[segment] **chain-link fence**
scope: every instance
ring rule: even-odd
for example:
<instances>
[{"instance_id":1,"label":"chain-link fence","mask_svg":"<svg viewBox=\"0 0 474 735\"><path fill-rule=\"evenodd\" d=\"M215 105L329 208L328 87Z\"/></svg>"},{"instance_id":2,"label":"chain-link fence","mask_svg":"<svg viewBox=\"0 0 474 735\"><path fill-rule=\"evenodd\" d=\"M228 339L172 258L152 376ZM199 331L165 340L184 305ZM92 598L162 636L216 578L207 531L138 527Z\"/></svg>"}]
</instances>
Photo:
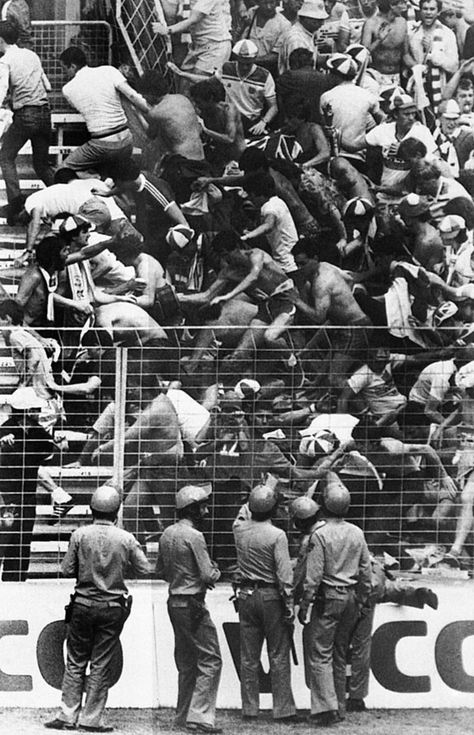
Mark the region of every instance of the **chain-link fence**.
<instances>
[{"instance_id":1,"label":"chain-link fence","mask_svg":"<svg viewBox=\"0 0 474 735\"><path fill-rule=\"evenodd\" d=\"M44 70L52 86L50 101L52 109L56 112L73 112L71 108L61 93L61 89L66 80L60 66L59 56L67 47L74 46L81 48L85 53L90 67L111 64L111 54L112 34L111 27L107 22L97 21L33 21L33 49L41 59Z\"/></svg>"},{"instance_id":2,"label":"chain-link fence","mask_svg":"<svg viewBox=\"0 0 474 735\"><path fill-rule=\"evenodd\" d=\"M136 334L129 335L128 346L114 347L109 333L92 330L49 335L14 326L4 330L0 359L2 422L0 429L1 550L4 580L58 574L60 559L72 530L89 519L90 492L107 480L123 488L123 508L120 522L137 537L153 558L161 530L174 521L174 495L186 483L202 484L212 489L207 537L213 555L223 570L231 571L236 559L231 526L250 489L270 475L277 477L280 500L276 522L293 534L289 509L292 499L305 492L318 498L318 481L331 470L349 487L352 501L348 518L362 527L372 549L398 558L405 569L447 559L471 569L474 450L474 366L469 345L425 350L407 346L377 347L377 331L362 328L318 329L312 338L302 329L289 330L282 340L269 347L260 331L244 327L167 329L166 338L139 345Z\"/></svg>"}]
</instances>

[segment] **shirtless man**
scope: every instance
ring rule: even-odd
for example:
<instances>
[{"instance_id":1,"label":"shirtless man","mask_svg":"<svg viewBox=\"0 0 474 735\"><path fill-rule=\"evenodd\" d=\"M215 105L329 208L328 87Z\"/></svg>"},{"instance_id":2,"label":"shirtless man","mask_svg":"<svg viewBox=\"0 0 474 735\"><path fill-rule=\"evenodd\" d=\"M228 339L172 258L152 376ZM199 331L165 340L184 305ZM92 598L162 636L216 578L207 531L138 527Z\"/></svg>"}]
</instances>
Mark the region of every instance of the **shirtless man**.
<instances>
[{"instance_id":1,"label":"shirtless man","mask_svg":"<svg viewBox=\"0 0 474 735\"><path fill-rule=\"evenodd\" d=\"M400 85L400 73L402 61L409 67L414 66L414 61L410 55L408 48L408 41L407 22L403 16L407 6L406 0L377 0L378 12L366 20L362 33L361 44L369 50L372 59L370 67L367 71L379 85L379 94L388 87Z\"/></svg>"},{"instance_id":2,"label":"shirtless man","mask_svg":"<svg viewBox=\"0 0 474 735\"><path fill-rule=\"evenodd\" d=\"M314 324L325 327L324 332L320 329L305 347L305 358L315 358L312 354L322 343L322 338L330 343L330 361L327 378L329 388L340 389L353 372L352 368L355 362L366 358L372 323L360 307L352 294L351 288L342 270L336 266L326 262L319 262L315 256L307 262L303 269L303 275L306 279L306 299L297 298L295 303L297 310Z\"/></svg>"},{"instance_id":3,"label":"shirtless man","mask_svg":"<svg viewBox=\"0 0 474 735\"><path fill-rule=\"evenodd\" d=\"M201 138L201 127L194 107L190 100L183 95L166 93L150 111L147 117L149 125L148 136L156 141L156 145L163 153L161 177L169 183L176 197L176 201L180 204L189 201L191 194L191 185L198 177L209 176L209 166L205 158L203 144Z\"/></svg>"},{"instance_id":4,"label":"shirtless man","mask_svg":"<svg viewBox=\"0 0 474 735\"><path fill-rule=\"evenodd\" d=\"M229 231L220 233L213 241L213 249L219 257L221 266L216 281L203 293L177 296L183 305L213 305L222 304L246 296L259 306L258 310L234 351L224 361L227 368L234 368L236 360L241 367L243 362L249 362L254 356L256 349L264 345L279 349L280 357L283 352L292 355L283 337L285 330L293 321L297 293L292 280L275 262L271 256L258 248L248 249L244 248L238 236ZM231 290L223 293L230 285L234 286Z\"/></svg>"}]
</instances>

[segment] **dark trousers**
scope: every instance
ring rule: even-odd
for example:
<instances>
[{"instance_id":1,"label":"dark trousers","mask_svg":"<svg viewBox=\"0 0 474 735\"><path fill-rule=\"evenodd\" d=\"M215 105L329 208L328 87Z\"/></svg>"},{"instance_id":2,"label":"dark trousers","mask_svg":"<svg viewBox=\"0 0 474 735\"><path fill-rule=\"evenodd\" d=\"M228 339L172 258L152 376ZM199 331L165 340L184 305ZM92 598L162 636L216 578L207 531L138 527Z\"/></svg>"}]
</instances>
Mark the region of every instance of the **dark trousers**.
<instances>
[{"instance_id":1,"label":"dark trousers","mask_svg":"<svg viewBox=\"0 0 474 735\"><path fill-rule=\"evenodd\" d=\"M48 186L52 185L54 173L49 164L49 149L51 133L51 126L50 111L48 105L26 106L14 112L13 121L4 136L2 146L0 150L0 164L5 181L8 203L18 210L22 207L17 206L21 194L16 164L16 158L20 150L27 141L31 140L32 147L33 167L38 177Z\"/></svg>"},{"instance_id":2,"label":"dark trousers","mask_svg":"<svg viewBox=\"0 0 474 735\"><path fill-rule=\"evenodd\" d=\"M73 606L72 616L69 624L67 638L67 657L66 668L63 680L60 719L68 723L97 727L102 725L102 716L107 700L111 671L111 663L125 619L124 607L86 607L75 602ZM85 679L87 666L90 661L90 670L86 686ZM85 702L81 702L85 691Z\"/></svg>"},{"instance_id":3,"label":"dark trousers","mask_svg":"<svg viewBox=\"0 0 474 735\"><path fill-rule=\"evenodd\" d=\"M168 611L175 635L175 647L174 654L176 666L178 670L178 697L175 724L182 726L188 723L215 724L216 701L222 666L222 662L216 629L205 604L195 600L187 599L183 596L168 599Z\"/></svg>"},{"instance_id":4,"label":"dark trousers","mask_svg":"<svg viewBox=\"0 0 474 735\"><path fill-rule=\"evenodd\" d=\"M15 493L3 493L3 498L6 505L14 504L16 508L16 516L11 528L0 532L0 560L3 556L2 581L26 581L30 562L31 546L36 510L36 481L30 490L24 490L21 494ZM5 467L1 471L6 472Z\"/></svg>"},{"instance_id":5,"label":"dark trousers","mask_svg":"<svg viewBox=\"0 0 474 735\"><path fill-rule=\"evenodd\" d=\"M243 590L239 595L240 640L241 660L240 672L242 704L242 715L257 716L259 709L259 677L261 653L264 641L266 640L270 668L273 702L273 716L278 719L295 715L295 706L291 686L290 641L288 627L285 623L282 602L278 591L273 589L254 589L251 594Z\"/></svg>"}]
</instances>

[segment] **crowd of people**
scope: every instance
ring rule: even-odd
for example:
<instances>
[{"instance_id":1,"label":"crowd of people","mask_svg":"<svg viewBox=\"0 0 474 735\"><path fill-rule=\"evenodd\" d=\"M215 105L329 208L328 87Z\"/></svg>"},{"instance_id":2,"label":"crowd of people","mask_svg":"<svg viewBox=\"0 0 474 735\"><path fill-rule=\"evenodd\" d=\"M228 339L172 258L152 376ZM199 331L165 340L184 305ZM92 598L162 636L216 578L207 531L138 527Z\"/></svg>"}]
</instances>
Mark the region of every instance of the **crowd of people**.
<instances>
[{"instance_id":1,"label":"crowd of people","mask_svg":"<svg viewBox=\"0 0 474 735\"><path fill-rule=\"evenodd\" d=\"M21 275L14 299L2 292L0 324L17 366L20 388L33 390L13 411L1 431L8 439L12 423L26 429L25 414L52 437L62 428L86 433L87 439L61 458L78 467L113 463L115 438L115 345L127 345L129 377L125 405L125 524L143 543L156 537L172 521L174 493L186 481L214 484L213 551L229 567L236 561L229 524L245 495L267 472L277 476L287 501L308 490L330 468L338 473L352 493L352 515L374 547L403 557L405 546L422 543L442 544L452 565L470 566L474 487L471 462L474 355L471 339L474 299L472 156L474 150L472 61L461 62L463 19L431 0L416 8L381 2L366 19L356 44L344 4L307 0L277 9L275 0L262 0L249 10L241 3L229 17L223 3L199 0L184 19L153 27L157 35L170 35L176 56L164 70L151 69L138 76L127 67L90 67L81 47L69 47L60 55L64 97L84 118L89 136L54 171L48 160L50 117L47 80L38 55L20 41L18 22L0 21L2 99L8 94L14 116L1 141L0 159L8 201L4 213L9 224L26 227L26 247L14 263ZM33 165L46 186L25 197L19 187L15 156L26 139L32 140ZM24 503L7 477L2 490L5 514ZM14 543L18 578L27 577L29 533L21 554ZM2 437L2 464L16 450ZM22 512L7 533L15 538ZM188 33L188 54L179 56ZM43 482L53 493L56 484L49 478ZM32 451L32 468L42 463Z\"/></svg>"},{"instance_id":2,"label":"crowd of people","mask_svg":"<svg viewBox=\"0 0 474 735\"><path fill-rule=\"evenodd\" d=\"M224 572L239 588L243 717L252 721L258 714L258 665L263 638L268 642L276 720L295 722L289 662L295 601L304 627L305 661L313 717L320 726L336 723L345 714L345 659L349 642L360 656L348 709L362 709L366 693L371 627L375 602L391 599L418 606L437 604L430 590L392 589L375 556L387 551L406 569L424 563L471 569L474 492L474 203L474 64L471 29L458 4L439 0L360 2L360 22L351 21L353 8L332 0L243 1L191 0L187 8L164 2L166 23L149 20L158 42L163 38L171 54L166 67L137 74L130 65L90 67L84 49L72 45L60 54L65 100L84 117L88 137L55 170L50 164L50 84L18 17L0 20L0 99L8 99L13 114L2 135L0 161L8 201L3 213L9 226L24 227L26 240L13 270L18 287L14 298L0 285L0 328L17 368L18 388L6 398L0 434L0 549L3 581L23 581L28 577L38 481L50 493L58 524L76 500L55 482L47 463L116 469L117 443L123 442L124 487L100 492L92 504L94 525L74 532L62 572L78 576L61 713L48 727L103 731L104 669L126 617L125 558L139 575L152 573L142 551L150 541L160 541L156 574L170 583L169 615L177 636L176 661L180 676L177 724L193 731L215 732L215 702L220 673L219 645L203 597ZM77 634L93 607L98 627L111 623L108 651L97 648L96 684L80 717L82 676L92 651ZM34 169L46 186L26 197L21 190L15 161L24 142L31 140ZM116 574L95 573L87 551L109 534ZM117 395L118 346L127 348L126 383ZM124 533L110 531L122 501ZM289 557L298 555L295 528L303 534L294 575ZM207 543L198 528L209 514Z\"/></svg>"}]
</instances>

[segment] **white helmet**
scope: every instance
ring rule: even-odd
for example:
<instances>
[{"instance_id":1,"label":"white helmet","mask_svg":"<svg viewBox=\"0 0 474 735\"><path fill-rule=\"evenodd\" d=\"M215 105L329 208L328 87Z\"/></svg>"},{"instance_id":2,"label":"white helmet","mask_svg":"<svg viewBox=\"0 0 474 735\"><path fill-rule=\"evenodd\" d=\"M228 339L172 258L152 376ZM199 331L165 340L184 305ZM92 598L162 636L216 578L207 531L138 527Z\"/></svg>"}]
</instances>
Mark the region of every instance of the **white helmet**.
<instances>
[{"instance_id":1,"label":"white helmet","mask_svg":"<svg viewBox=\"0 0 474 735\"><path fill-rule=\"evenodd\" d=\"M121 498L119 493L116 488L108 484L104 484L98 488L93 494L90 503L91 509L102 513L113 513L117 512L121 504Z\"/></svg>"}]
</instances>

